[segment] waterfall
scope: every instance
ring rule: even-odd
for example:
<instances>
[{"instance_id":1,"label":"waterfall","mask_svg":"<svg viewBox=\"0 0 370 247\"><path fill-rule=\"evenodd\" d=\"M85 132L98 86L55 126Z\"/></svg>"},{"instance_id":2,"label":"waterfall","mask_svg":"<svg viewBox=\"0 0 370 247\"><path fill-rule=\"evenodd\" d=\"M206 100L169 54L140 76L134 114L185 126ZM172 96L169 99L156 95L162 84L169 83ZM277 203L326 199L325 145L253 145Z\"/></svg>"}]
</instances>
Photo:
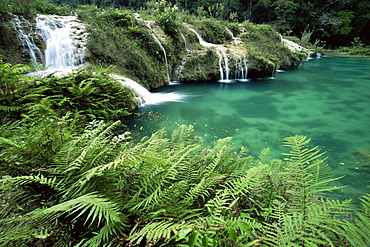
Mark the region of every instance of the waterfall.
<instances>
[{"instance_id":1,"label":"waterfall","mask_svg":"<svg viewBox=\"0 0 370 247\"><path fill-rule=\"evenodd\" d=\"M176 70L174 76L174 80L176 81L180 81L181 79L181 74L184 67L186 63L186 58L191 51L189 50L187 46L187 42L185 36L180 32L181 35L184 41L184 45L187 52L187 53L183 58L181 61L181 63L177 69Z\"/></svg>"},{"instance_id":2,"label":"waterfall","mask_svg":"<svg viewBox=\"0 0 370 247\"><path fill-rule=\"evenodd\" d=\"M243 59L244 63L245 71L245 75L243 79L246 80L247 80L248 76L248 69L246 56L244 54L244 61Z\"/></svg>"},{"instance_id":3,"label":"waterfall","mask_svg":"<svg viewBox=\"0 0 370 247\"><path fill-rule=\"evenodd\" d=\"M181 35L184 41L184 45L187 52L188 52L189 54L190 50L187 45L187 41L183 33L180 32Z\"/></svg>"},{"instance_id":4,"label":"waterfall","mask_svg":"<svg viewBox=\"0 0 370 247\"><path fill-rule=\"evenodd\" d=\"M205 47L214 47L219 58L220 76L220 82L228 82L230 81L229 77L230 73L230 71L228 63L228 59L226 53L224 49L221 45L212 44L205 41L203 39L196 30L195 30L187 25L188 29L195 33L198 38L200 44ZM225 77L224 75L224 71L225 69ZM223 64L225 68L222 67Z\"/></svg>"},{"instance_id":5,"label":"waterfall","mask_svg":"<svg viewBox=\"0 0 370 247\"><path fill-rule=\"evenodd\" d=\"M168 93L152 93L142 86L136 82L126 77L121 76L112 74L110 76L119 82L128 87L132 89L138 96L137 98L141 106L153 104L159 104L165 102L182 102L186 95L178 93L174 92Z\"/></svg>"},{"instance_id":6,"label":"waterfall","mask_svg":"<svg viewBox=\"0 0 370 247\"><path fill-rule=\"evenodd\" d=\"M167 56L166 51L158 37L154 34L153 37L155 37L155 39L161 48L163 52L165 60L165 65L166 75L169 82L170 80L169 69Z\"/></svg>"},{"instance_id":7,"label":"waterfall","mask_svg":"<svg viewBox=\"0 0 370 247\"><path fill-rule=\"evenodd\" d=\"M77 49L85 46L82 44L78 44L77 40L82 40L83 44L86 38L86 34L83 27L79 26L75 16L51 16L39 15L36 19L36 25L38 30L40 31L45 42L45 55L43 55L39 48L36 46L31 37L23 28L23 22L27 22L31 28L32 24L28 22L23 18L15 17L12 22L23 45L27 46L30 51L31 58L37 63L37 58L36 53L41 57L45 66L50 66L48 71L45 72L39 71L33 75L44 76L53 71L53 75L58 76L62 76L73 71L73 66L83 64L83 53L84 49ZM136 82L128 78L116 75L110 75L116 80L120 82L124 85L130 88L137 94L140 105L149 104L157 104L168 101L179 102L186 96L179 93L152 93ZM77 33L76 28L83 31ZM38 70L40 68L34 68Z\"/></svg>"},{"instance_id":8,"label":"waterfall","mask_svg":"<svg viewBox=\"0 0 370 247\"><path fill-rule=\"evenodd\" d=\"M245 54L244 57L244 58L239 57L239 59L235 59L236 61L236 65L235 80L242 81L247 81L248 71L247 63Z\"/></svg>"},{"instance_id":9,"label":"waterfall","mask_svg":"<svg viewBox=\"0 0 370 247\"><path fill-rule=\"evenodd\" d=\"M74 16L59 17L55 16L51 16L39 15L36 19L36 24L37 28L41 33L46 45L45 54L45 58L44 65L49 67L49 69L60 69L75 66L80 64L81 62L77 55L76 51L76 47L72 39L72 32L71 25L76 22L76 17Z\"/></svg>"},{"instance_id":10,"label":"waterfall","mask_svg":"<svg viewBox=\"0 0 370 247\"><path fill-rule=\"evenodd\" d=\"M38 15L36 18L36 30L33 30L34 25L29 22L23 17L14 16L12 22L16 31L17 31L18 37L23 48L28 50L34 66L35 70L40 71L38 64L38 62L42 62L44 66L54 70L59 69L63 69L78 65L83 64L83 59L84 45L79 43L80 49L76 49L76 41L78 38L80 43L84 43L86 38L83 34L79 33L75 40L72 39L74 29L82 27L78 24L76 16L54 16ZM45 50L44 54L36 45L32 37L34 35L40 35L44 39L45 45Z\"/></svg>"},{"instance_id":11,"label":"waterfall","mask_svg":"<svg viewBox=\"0 0 370 247\"><path fill-rule=\"evenodd\" d=\"M150 31L152 36L154 39L158 44L163 52L165 60L165 65L166 75L169 82L170 82L170 79L168 61L166 51L160 39L157 35L154 29L151 25L153 22L154 21L150 21L144 20L140 18L140 14L136 13L134 13L135 18L140 21L144 22L146 26L147 26Z\"/></svg>"},{"instance_id":12,"label":"waterfall","mask_svg":"<svg viewBox=\"0 0 370 247\"><path fill-rule=\"evenodd\" d=\"M236 39L231 31L232 30L229 30L226 26L226 30L231 36L235 45L238 45L238 40Z\"/></svg>"},{"instance_id":13,"label":"waterfall","mask_svg":"<svg viewBox=\"0 0 370 247\"><path fill-rule=\"evenodd\" d=\"M31 35L36 33L33 29L33 25L23 17L19 17L15 15L14 16L14 17L11 21L18 35L18 38L22 47L22 49L27 49L29 52L30 57L32 61L34 69L39 70L40 69L37 63L39 57L43 63L44 59L44 56L40 49L36 46L34 41Z\"/></svg>"}]
</instances>

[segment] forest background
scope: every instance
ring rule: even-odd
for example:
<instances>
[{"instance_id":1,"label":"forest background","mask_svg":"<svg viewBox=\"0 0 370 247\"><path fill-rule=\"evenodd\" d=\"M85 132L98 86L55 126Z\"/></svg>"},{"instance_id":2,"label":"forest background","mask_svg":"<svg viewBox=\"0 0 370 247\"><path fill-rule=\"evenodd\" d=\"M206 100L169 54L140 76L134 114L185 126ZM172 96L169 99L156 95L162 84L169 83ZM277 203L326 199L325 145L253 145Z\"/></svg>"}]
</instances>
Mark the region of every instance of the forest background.
<instances>
[{"instance_id":1,"label":"forest background","mask_svg":"<svg viewBox=\"0 0 370 247\"><path fill-rule=\"evenodd\" d=\"M368 45L370 41L370 35L366 27L370 26L370 2L362 0L311 0L307 1L297 0L203 0L199 1L189 0L170 0L166 2L174 4L179 8L190 13L232 21L237 21L241 22L247 20L259 24L267 24L271 25L279 32L283 35L295 36L300 37L304 35L310 34L311 42L320 42L321 46L331 47L346 46L352 45L356 41ZM49 2L56 4L73 6L89 4L102 8L112 7L115 8L126 8L137 9L144 8L149 1L143 0L53 0ZM41 0L24 1L16 0L16 5L20 12L26 12L32 10L29 6L39 2L45 2ZM3 0L1 11L7 11L7 0Z\"/></svg>"}]
</instances>

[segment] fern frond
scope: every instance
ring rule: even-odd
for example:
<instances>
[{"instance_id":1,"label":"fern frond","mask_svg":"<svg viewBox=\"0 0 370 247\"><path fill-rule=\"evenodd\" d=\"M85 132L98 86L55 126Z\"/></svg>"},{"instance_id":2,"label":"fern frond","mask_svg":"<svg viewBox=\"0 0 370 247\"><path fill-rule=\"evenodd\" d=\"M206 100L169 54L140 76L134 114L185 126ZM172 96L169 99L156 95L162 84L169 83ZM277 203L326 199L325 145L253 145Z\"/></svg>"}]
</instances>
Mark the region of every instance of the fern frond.
<instances>
[{"instance_id":1,"label":"fern frond","mask_svg":"<svg viewBox=\"0 0 370 247\"><path fill-rule=\"evenodd\" d=\"M158 222L152 222L148 224L138 232L132 234L127 238L131 243L135 244L139 244L145 239L146 243L156 243L159 241L163 241L165 242L178 235L178 234L181 229L194 227L196 225L189 223L180 223L165 221L166 220Z\"/></svg>"},{"instance_id":2,"label":"fern frond","mask_svg":"<svg viewBox=\"0 0 370 247\"><path fill-rule=\"evenodd\" d=\"M106 145L109 140L108 137L111 135L114 128L117 128L121 121L116 121L116 122L108 126L107 127L103 126L92 131L87 132L81 137L71 143L67 143L67 149L62 151L62 154L65 153L67 154L67 160L66 157L61 157L61 154L57 155L56 163L61 164L68 165L63 169L64 173L68 173L72 170L79 170L83 165L85 160L90 153L93 153L93 155L96 159L96 153L93 152L102 148L102 145ZM82 141L86 141L83 144L82 142L83 148L79 150L76 150L75 146L79 147ZM84 166L85 170L91 167L85 167ZM78 152L77 157L74 153ZM86 140L89 140L87 144ZM72 158L74 160L69 160Z\"/></svg>"},{"instance_id":3,"label":"fern frond","mask_svg":"<svg viewBox=\"0 0 370 247\"><path fill-rule=\"evenodd\" d=\"M261 181L261 177L265 174L263 174L267 167L267 165L261 165L259 166L250 168L246 174L242 176L238 176L234 178L230 178L225 184L224 186L227 190L230 196L234 197L235 198L245 195L247 195L253 187L257 187L257 186Z\"/></svg>"},{"instance_id":4,"label":"fern frond","mask_svg":"<svg viewBox=\"0 0 370 247\"><path fill-rule=\"evenodd\" d=\"M110 234L114 234L120 231L123 226L125 226L126 217L119 211L119 206L115 203L108 199L103 196L96 193L91 193L79 197L53 206L49 208L37 210L30 213L31 217L43 219L43 221L51 221L61 215L66 213L74 215L74 220L77 220L81 217L85 217L84 225L91 226L93 225L98 226L104 222L107 226L115 225L119 222L119 228L113 228L110 230Z\"/></svg>"},{"instance_id":5,"label":"fern frond","mask_svg":"<svg viewBox=\"0 0 370 247\"><path fill-rule=\"evenodd\" d=\"M359 198L361 202L361 210L356 212L353 221L346 222L345 232L348 240L353 246L362 246L366 247L370 245L370 234L369 236L370 229L370 195L367 194Z\"/></svg>"},{"instance_id":6,"label":"fern frond","mask_svg":"<svg viewBox=\"0 0 370 247\"><path fill-rule=\"evenodd\" d=\"M305 136L300 135L296 135L291 137L287 137L283 139L286 142L282 145L284 146L292 148L291 149L289 153L283 153L283 155L285 155L290 156L284 160L286 160L290 162L295 162L299 164L300 165L308 164L312 161L317 159L323 155L324 154L326 154L320 150L317 146L313 148L310 149L306 148L309 143L311 139L307 139L307 137Z\"/></svg>"},{"instance_id":7,"label":"fern frond","mask_svg":"<svg viewBox=\"0 0 370 247\"><path fill-rule=\"evenodd\" d=\"M21 146L17 143L12 140L6 138L0 137L0 147L8 146L12 146L17 148L21 148Z\"/></svg>"},{"instance_id":8,"label":"fern frond","mask_svg":"<svg viewBox=\"0 0 370 247\"><path fill-rule=\"evenodd\" d=\"M308 206L305 213L299 211L295 211L288 213L282 210L282 204L277 204L278 207L275 213L272 214L273 217L278 219L278 221L271 223L263 223L268 227L264 230L267 234L264 241L272 246L285 246L293 243L302 244L305 246L316 246L325 244L331 246L337 246L340 241L345 238L345 231L343 228L345 225L344 221L338 219L339 217L343 218L347 216L350 208L350 200L345 201L325 200L321 199L320 203L314 203Z\"/></svg>"},{"instance_id":9,"label":"fern frond","mask_svg":"<svg viewBox=\"0 0 370 247\"><path fill-rule=\"evenodd\" d=\"M180 125L179 128L172 132L171 140L173 143L177 143L180 146L185 146L191 144L195 143L194 142L197 138L194 133L195 133L193 125Z\"/></svg>"},{"instance_id":10,"label":"fern frond","mask_svg":"<svg viewBox=\"0 0 370 247\"><path fill-rule=\"evenodd\" d=\"M49 186L50 188L55 190L57 191L61 191L65 188L64 187L60 180L59 181L56 177L50 178L52 177L45 177L44 175L40 174L39 175L23 176L5 178L0 180L0 183L8 183L12 184L16 186L21 186L28 185L32 183L37 183Z\"/></svg>"},{"instance_id":11,"label":"fern frond","mask_svg":"<svg viewBox=\"0 0 370 247\"><path fill-rule=\"evenodd\" d=\"M14 106L10 106L0 105L0 111L10 112L13 111L18 111L22 109L22 107Z\"/></svg>"},{"instance_id":12,"label":"fern frond","mask_svg":"<svg viewBox=\"0 0 370 247\"><path fill-rule=\"evenodd\" d=\"M184 195L184 200L183 198L182 203L189 205L192 205L194 201L200 197L204 202L208 196L209 198L211 192L217 184L225 178L226 178L226 175L215 174L211 176L209 174L208 176L203 178L197 183L193 183L192 186L188 192Z\"/></svg>"}]
</instances>

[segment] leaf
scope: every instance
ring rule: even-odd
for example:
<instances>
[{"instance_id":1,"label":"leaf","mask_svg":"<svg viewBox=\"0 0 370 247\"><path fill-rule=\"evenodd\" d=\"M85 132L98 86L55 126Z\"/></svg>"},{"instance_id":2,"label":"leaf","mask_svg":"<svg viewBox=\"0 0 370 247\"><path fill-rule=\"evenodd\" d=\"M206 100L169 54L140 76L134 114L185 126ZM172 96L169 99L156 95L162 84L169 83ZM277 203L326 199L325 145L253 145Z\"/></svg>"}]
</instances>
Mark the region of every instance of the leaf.
<instances>
[{"instance_id":1,"label":"leaf","mask_svg":"<svg viewBox=\"0 0 370 247\"><path fill-rule=\"evenodd\" d=\"M178 236L176 240L180 240L186 237L192 230L192 228L186 227L187 228L183 228L179 231Z\"/></svg>"},{"instance_id":2,"label":"leaf","mask_svg":"<svg viewBox=\"0 0 370 247\"><path fill-rule=\"evenodd\" d=\"M235 242L237 241L237 234L234 228L230 227L228 227L227 230L228 233L230 238Z\"/></svg>"},{"instance_id":3,"label":"leaf","mask_svg":"<svg viewBox=\"0 0 370 247\"><path fill-rule=\"evenodd\" d=\"M189 247L194 247L196 244L198 240L199 234L197 231L195 232L194 233L190 235L189 240Z\"/></svg>"},{"instance_id":4,"label":"leaf","mask_svg":"<svg viewBox=\"0 0 370 247\"><path fill-rule=\"evenodd\" d=\"M238 220L237 223L240 229L245 232L247 236L251 236L252 235L252 231L250 226L246 223L243 221Z\"/></svg>"}]
</instances>

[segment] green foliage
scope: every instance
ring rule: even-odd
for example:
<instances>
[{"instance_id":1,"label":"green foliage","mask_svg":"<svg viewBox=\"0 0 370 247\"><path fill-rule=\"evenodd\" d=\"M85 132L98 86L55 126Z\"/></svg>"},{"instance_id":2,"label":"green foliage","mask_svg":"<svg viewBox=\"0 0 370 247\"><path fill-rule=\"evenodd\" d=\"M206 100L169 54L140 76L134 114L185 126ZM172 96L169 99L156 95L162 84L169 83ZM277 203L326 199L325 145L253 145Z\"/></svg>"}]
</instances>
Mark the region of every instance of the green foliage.
<instances>
[{"instance_id":1,"label":"green foliage","mask_svg":"<svg viewBox=\"0 0 370 247\"><path fill-rule=\"evenodd\" d=\"M1 122L7 121L6 117L10 117L15 111L19 110L20 106L15 102L21 97L21 93L24 87L24 81L30 80L24 74L31 71L30 67L23 65L12 65L8 63L4 63L0 55L0 118Z\"/></svg>"},{"instance_id":2,"label":"green foliage","mask_svg":"<svg viewBox=\"0 0 370 247\"><path fill-rule=\"evenodd\" d=\"M61 116L70 115L75 118L81 116L85 117L80 121L85 123L94 119L99 119L112 120L119 119L128 115L130 113L126 110L132 110L135 105L132 92L121 84L109 76L108 71L98 71L94 72L87 68L81 68L66 76L61 78L51 75L41 79L37 78L30 82L29 88L27 90L27 95L24 95L19 101L27 107L28 113L31 116L38 115L63 117Z\"/></svg>"},{"instance_id":3,"label":"green foliage","mask_svg":"<svg viewBox=\"0 0 370 247\"><path fill-rule=\"evenodd\" d=\"M152 11L156 16L159 24L166 33L172 36L178 32L179 19L178 12L178 7L175 5L173 6L164 0L156 1L155 0L148 2L147 5Z\"/></svg>"},{"instance_id":4,"label":"green foliage","mask_svg":"<svg viewBox=\"0 0 370 247\"><path fill-rule=\"evenodd\" d=\"M221 44L226 43L232 41L232 38L230 34L226 29L225 26L227 26L234 27L232 31L237 31L237 28L234 26L225 21L221 21L216 19L206 18L198 18L197 20L188 22L195 26L204 40L210 43L217 44Z\"/></svg>"},{"instance_id":5,"label":"green foliage","mask_svg":"<svg viewBox=\"0 0 370 247\"><path fill-rule=\"evenodd\" d=\"M0 173L10 175L29 174L42 171L49 168L54 154L60 149L62 144L70 139L73 134L78 131L75 120L71 119L67 116L59 118L55 117L27 117L22 120L9 123L5 125L1 126L0 145L1 152L0 155Z\"/></svg>"},{"instance_id":6,"label":"green foliage","mask_svg":"<svg viewBox=\"0 0 370 247\"><path fill-rule=\"evenodd\" d=\"M345 52L350 54L353 55L370 55L370 47L368 46L369 47L364 46L364 45L360 39L360 37L355 37L353 41L351 42L352 46L350 47L341 47L340 50L341 52Z\"/></svg>"},{"instance_id":7,"label":"green foliage","mask_svg":"<svg viewBox=\"0 0 370 247\"><path fill-rule=\"evenodd\" d=\"M80 17L87 25L87 29L89 36L87 47L89 52L84 59L96 67L108 67L113 64L116 65L111 69L115 72L122 75L129 75L149 89L161 86L166 84L165 65L165 60L161 49L148 30L144 23L138 22L135 18L133 12L117 10L118 9L109 9L105 11L92 6L80 6L76 11Z\"/></svg>"},{"instance_id":8,"label":"green foliage","mask_svg":"<svg viewBox=\"0 0 370 247\"><path fill-rule=\"evenodd\" d=\"M53 75L48 75L44 78L26 76L22 74L29 71L28 67L20 65L13 66L9 64L0 62L1 101L0 114L2 124L0 138L0 169L2 174L16 175L21 174L28 174L48 168L55 154L65 142L69 140L73 135L82 131L87 123L95 119L112 120L121 119L128 115L138 104L131 90L127 88L109 76L108 71L92 71L87 68L81 68L73 73L60 78Z\"/></svg>"},{"instance_id":9,"label":"green foliage","mask_svg":"<svg viewBox=\"0 0 370 247\"><path fill-rule=\"evenodd\" d=\"M52 14L67 15L70 13L70 9L65 6L57 6L53 4L48 0L26 0L28 1L20 0L2 0L0 3L0 14L12 13L18 15L22 15L26 17L31 17L37 13L48 14Z\"/></svg>"},{"instance_id":10,"label":"green foliage","mask_svg":"<svg viewBox=\"0 0 370 247\"><path fill-rule=\"evenodd\" d=\"M297 52L292 52L286 47L281 44L281 37L270 25L257 25L245 20L242 24L246 31L240 35L241 39L246 43L247 53L248 67L251 71L255 70L260 71L261 74L266 75L272 75L278 67L281 69L299 65L307 56L306 54Z\"/></svg>"},{"instance_id":11,"label":"green foliage","mask_svg":"<svg viewBox=\"0 0 370 247\"><path fill-rule=\"evenodd\" d=\"M290 150L285 160L272 160L268 158L269 150L264 150L259 158L248 157L243 151L233 152L230 138L221 139L207 147L194 132L192 126L180 126L170 137L163 129L136 143L129 141L127 134L115 135L119 122L109 125L97 122L86 129L85 133L66 143L54 157L53 166L42 174L5 178L1 180L2 197L12 198L2 206L0 226L8 231L2 233L1 244L5 246L16 243L32 245L36 243L59 245L63 242L77 246L140 245L165 246L288 246L367 246L370 241L368 234L370 196L366 195L362 198L362 209L353 213L350 202L327 199L323 193L335 190L327 184L336 179L331 177L323 154L318 147L308 148L309 140L302 136L285 137L284 143ZM23 204L26 199L29 203Z\"/></svg>"}]
</instances>

